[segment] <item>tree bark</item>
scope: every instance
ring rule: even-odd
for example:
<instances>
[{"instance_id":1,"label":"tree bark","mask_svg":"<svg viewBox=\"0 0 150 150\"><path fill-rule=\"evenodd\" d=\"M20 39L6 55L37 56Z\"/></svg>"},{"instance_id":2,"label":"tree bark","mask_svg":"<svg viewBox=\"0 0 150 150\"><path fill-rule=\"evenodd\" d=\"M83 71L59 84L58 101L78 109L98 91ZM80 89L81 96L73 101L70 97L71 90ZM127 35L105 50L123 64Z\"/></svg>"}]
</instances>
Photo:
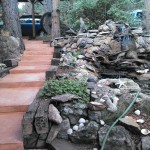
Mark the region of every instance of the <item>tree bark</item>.
<instances>
[{"instance_id":1,"label":"tree bark","mask_svg":"<svg viewBox=\"0 0 150 150\"><path fill-rule=\"evenodd\" d=\"M53 39L57 37L60 37L60 17L59 6L60 0L52 0L52 23L51 38Z\"/></svg>"},{"instance_id":2,"label":"tree bark","mask_svg":"<svg viewBox=\"0 0 150 150\"><path fill-rule=\"evenodd\" d=\"M48 12L52 12L52 0L44 0L43 3L44 9L44 13Z\"/></svg>"},{"instance_id":3,"label":"tree bark","mask_svg":"<svg viewBox=\"0 0 150 150\"><path fill-rule=\"evenodd\" d=\"M149 31L150 33L150 0L144 0L145 8L145 15L146 19L145 17L145 23L147 31Z\"/></svg>"},{"instance_id":4,"label":"tree bark","mask_svg":"<svg viewBox=\"0 0 150 150\"><path fill-rule=\"evenodd\" d=\"M17 38L19 38L20 42L20 53L24 53L23 52L25 48L22 37L21 30L20 22L19 18L18 5L18 1L16 0L1 0L2 4L2 8L4 21L4 26L11 34L13 36Z\"/></svg>"},{"instance_id":5,"label":"tree bark","mask_svg":"<svg viewBox=\"0 0 150 150\"><path fill-rule=\"evenodd\" d=\"M29 15L32 15L32 6L30 2L26 2L25 5L25 13Z\"/></svg>"}]
</instances>

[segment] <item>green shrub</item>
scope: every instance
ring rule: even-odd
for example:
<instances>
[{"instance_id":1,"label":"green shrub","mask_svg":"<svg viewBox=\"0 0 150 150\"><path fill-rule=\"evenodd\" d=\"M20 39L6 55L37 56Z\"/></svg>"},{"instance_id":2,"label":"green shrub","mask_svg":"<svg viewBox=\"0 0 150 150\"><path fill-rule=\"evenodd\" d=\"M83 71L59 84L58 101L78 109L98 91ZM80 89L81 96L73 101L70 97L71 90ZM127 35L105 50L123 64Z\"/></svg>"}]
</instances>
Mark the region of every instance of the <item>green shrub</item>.
<instances>
[{"instance_id":1,"label":"green shrub","mask_svg":"<svg viewBox=\"0 0 150 150\"><path fill-rule=\"evenodd\" d=\"M86 83L82 81L81 83L81 81L73 80L67 80L69 79L65 80L64 79L62 80L50 80L47 82L45 84L42 89L40 93L40 96L45 97L50 97L63 94L68 93L76 95L82 98L78 100L80 101L79 102L83 103L87 103L89 101L89 97L90 98L88 93L87 92L87 87Z\"/></svg>"}]
</instances>

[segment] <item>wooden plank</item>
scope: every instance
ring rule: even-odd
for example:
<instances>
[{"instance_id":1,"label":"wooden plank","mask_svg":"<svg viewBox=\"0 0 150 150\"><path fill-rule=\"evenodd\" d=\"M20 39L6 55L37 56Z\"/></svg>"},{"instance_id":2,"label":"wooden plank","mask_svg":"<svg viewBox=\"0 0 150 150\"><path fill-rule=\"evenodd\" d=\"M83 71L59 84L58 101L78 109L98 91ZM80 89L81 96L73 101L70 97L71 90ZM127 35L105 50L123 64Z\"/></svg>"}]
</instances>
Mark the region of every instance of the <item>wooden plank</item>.
<instances>
[{"instance_id":1,"label":"wooden plank","mask_svg":"<svg viewBox=\"0 0 150 150\"><path fill-rule=\"evenodd\" d=\"M45 99L41 100L36 114L35 116L35 120L34 125L38 134L42 134L50 132L49 131L48 115L48 110L50 102L50 99Z\"/></svg>"}]
</instances>

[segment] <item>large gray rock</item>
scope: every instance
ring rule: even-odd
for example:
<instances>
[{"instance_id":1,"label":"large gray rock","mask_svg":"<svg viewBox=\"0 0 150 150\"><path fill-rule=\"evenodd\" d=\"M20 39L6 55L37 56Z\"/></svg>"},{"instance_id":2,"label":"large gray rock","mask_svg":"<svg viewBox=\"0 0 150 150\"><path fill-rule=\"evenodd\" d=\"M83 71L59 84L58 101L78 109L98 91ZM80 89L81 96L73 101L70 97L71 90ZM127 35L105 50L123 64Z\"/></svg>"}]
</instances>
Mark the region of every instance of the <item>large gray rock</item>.
<instances>
[{"instance_id":1,"label":"large gray rock","mask_svg":"<svg viewBox=\"0 0 150 150\"><path fill-rule=\"evenodd\" d=\"M142 150L150 150L150 136L145 136L147 137L142 137L142 141L141 139L142 145Z\"/></svg>"},{"instance_id":2,"label":"large gray rock","mask_svg":"<svg viewBox=\"0 0 150 150\"><path fill-rule=\"evenodd\" d=\"M63 120L61 124L60 125L60 130L57 136L58 138L65 139L67 140L68 138L67 130L70 129L70 122L68 118L64 120Z\"/></svg>"},{"instance_id":3,"label":"large gray rock","mask_svg":"<svg viewBox=\"0 0 150 150\"><path fill-rule=\"evenodd\" d=\"M60 124L62 121L62 117L61 117L59 112L57 108L52 104L50 104L49 107L48 117L50 121L55 122L55 123Z\"/></svg>"},{"instance_id":4,"label":"large gray rock","mask_svg":"<svg viewBox=\"0 0 150 150\"><path fill-rule=\"evenodd\" d=\"M90 121L87 126L85 126L80 129L73 134L70 135L70 138L73 143L94 143L98 138L98 136L99 124L93 121Z\"/></svg>"},{"instance_id":5,"label":"large gray rock","mask_svg":"<svg viewBox=\"0 0 150 150\"><path fill-rule=\"evenodd\" d=\"M19 60L20 58L20 54L19 43L20 43L19 39L12 36L0 36L0 44L1 42L0 47L0 54L1 52L0 58L0 62L2 62L7 59L14 59Z\"/></svg>"},{"instance_id":6,"label":"large gray rock","mask_svg":"<svg viewBox=\"0 0 150 150\"><path fill-rule=\"evenodd\" d=\"M135 146L129 133L124 127L120 126L115 126L110 133L107 139L105 146L105 150L113 150L111 149L116 150L135 150ZM101 147L102 145L101 146L103 139L107 132L109 128L109 126L105 126L101 128L100 129L98 133L99 135L99 141Z\"/></svg>"},{"instance_id":7,"label":"large gray rock","mask_svg":"<svg viewBox=\"0 0 150 150\"><path fill-rule=\"evenodd\" d=\"M125 116L125 117L120 119L120 123L132 132L135 133L140 133L140 126L137 124L136 119L132 118L134 117L129 116Z\"/></svg>"},{"instance_id":8,"label":"large gray rock","mask_svg":"<svg viewBox=\"0 0 150 150\"><path fill-rule=\"evenodd\" d=\"M46 143L51 144L51 143L57 136L60 130L60 125L56 125L54 124L51 128L47 137L46 142Z\"/></svg>"},{"instance_id":9,"label":"large gray rock","mask_svg":"<svg viewBox=\"0 0 150 150\"><path fill-rule=\"evenodd\" d=\"M54 97L50 98L54 101L61 102L65 102L70 101L74 99L79 99L81 98L75 95L71 94L67 93L69 94L65 93L67 94L58 95Z\"/></svg>"},{"instance_id":10,"label":"large gray rock","mask_svg":"<svg viewBox=\"0 0 150 150\"><path fill-rule=\"evenodd\" d=\"M112 50L113 51L109 53L121 52L121 43L115 40L111 40L109 44Z\"/></svg>"},{"instance_id":11,"label":"large gray rock","mask_svg":"<svg viewBox=\"0 0 150 150\"><path fill-rule=\"evenodd\" d=\"M132 95L129 93L126 93L122 94L119 98L119 99L117 107L117 111L113 113L105 109L102 111L101 112L101 116L102 120L103 120L109 125L110 125L123 113L132 101L134 97L134 95ZM133 108L129 111L130 113L133 109Z\"/></svg>"},{"instance_id":12,"label":"large gray rock","mask_svg":"<svg viewBox=\"0 0 150 150\"><path fill-rule=\"evenodd\" d=\"M149 116L150 114L150 99L146 98L145 100L141 101L139 106L138 109L140 109L142 113L143 113ZM149 120L150 122L150 119Z\"/></svg>"}]
</instances>

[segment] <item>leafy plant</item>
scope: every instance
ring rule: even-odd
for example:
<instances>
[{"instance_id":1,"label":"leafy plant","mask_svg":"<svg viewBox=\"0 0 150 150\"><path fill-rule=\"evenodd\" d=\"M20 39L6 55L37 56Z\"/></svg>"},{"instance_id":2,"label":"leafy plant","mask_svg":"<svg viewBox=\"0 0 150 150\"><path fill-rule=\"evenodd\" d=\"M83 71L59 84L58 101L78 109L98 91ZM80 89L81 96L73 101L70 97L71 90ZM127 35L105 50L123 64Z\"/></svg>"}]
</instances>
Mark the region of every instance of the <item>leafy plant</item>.
<instances>
[{"instance_id":1,"label":"leafy plant","mask_svg":"<svg viewBox=\"0 0 150 150\"><path fill-rule=\"evenodd\" d=\"M62 80L50 80L47 82L45 84L42 89L40 93L40 96L45 97L50 97L63 94L68 93L76 95L80 97L82 98L78 100L80 101L79 102L83 103L87 103L89 100L89 94L87 92L87 86L85 82L81 81L73 80L68 80L70 79L64 80L64 79Z\"/></svg>"}]
</instances>

